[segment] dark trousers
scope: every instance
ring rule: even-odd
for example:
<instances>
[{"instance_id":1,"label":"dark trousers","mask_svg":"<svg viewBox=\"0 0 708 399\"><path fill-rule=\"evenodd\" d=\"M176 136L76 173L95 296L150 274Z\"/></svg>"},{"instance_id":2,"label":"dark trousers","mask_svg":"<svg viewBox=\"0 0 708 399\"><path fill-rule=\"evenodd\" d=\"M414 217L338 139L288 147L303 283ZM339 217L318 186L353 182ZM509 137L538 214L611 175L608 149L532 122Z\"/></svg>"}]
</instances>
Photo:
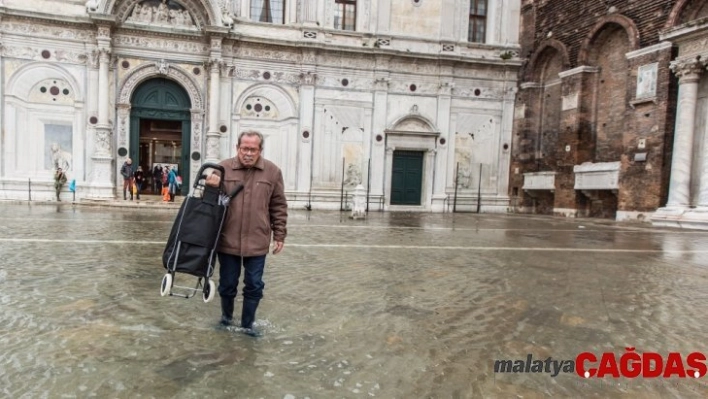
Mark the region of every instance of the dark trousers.
<instances>
[{"instance_id":1,"label":"dark trousers","mask_svg":"<svg viewBox=\"0 0 708 399\"><path fill-rule=\"evenodd\" d=\"M246 257L222 253L218 253L220 268L220 277L218 290L221 297L234 298L237 294L237 288L241 272L241 265L243 262L244 280L243 297L246 299L259 300L263 297L263 290L265 285L262 279L265 263L266 255Z\"/></svg>"}]
</instances>

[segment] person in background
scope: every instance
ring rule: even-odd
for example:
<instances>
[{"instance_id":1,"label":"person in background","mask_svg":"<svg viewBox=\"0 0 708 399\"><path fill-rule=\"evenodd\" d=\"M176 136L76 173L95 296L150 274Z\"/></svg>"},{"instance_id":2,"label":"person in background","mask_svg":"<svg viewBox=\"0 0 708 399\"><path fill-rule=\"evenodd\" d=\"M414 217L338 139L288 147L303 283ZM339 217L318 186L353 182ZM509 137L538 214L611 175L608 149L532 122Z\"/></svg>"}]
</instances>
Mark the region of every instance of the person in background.
<instances>
[{"instance_id":1,"label":"person in background","mask_svg":"<svg viewBox=\"0 0 708 399\"><path fill-rule=\"evenodd\" d=\"M143 170L141 166L139 166L134 174L134 178L136 190L136 194L137 200L140 200L140 195L144 182L145 177L144 174Z\"/></svg>"},{"instance_id":2,"label":"person in background","mask_svg":"<svg viewBox=\"0 0 708 399\"><path fill-rule=\"evenodd\" d=\"M161 166L159 165L155 165L153 169L153 189L154 193L157 193L162 194L162 185L163 187L162 181L163 171Z\"/></svg>"},{"instance_id":3,"label":"person in background","mask_svg":"<svg viewBox=\"0 0 708 399\"><path fill-rule=\"evenodd\" d=\"M222 314L220 324L231 325L233 317L234 304L239 278L243 269L244 278L243 299L241 318L241 327L247 335L256 337L262 335L254 326L256 311L263 294L264 284L262 279L266 259L272 239L274 256L282 251L287 232L286 227L288 214L282 173L279 167L272 162L261 157L264 144L263 134L255 131L247 131L240 134L236 150L237 155L220 163L224 167L225 175L221 176L215 173L207 177L206 184L218 187L222 178L226 192L232 192L241 183L244 187L243 192L230 201L228 211L217 247L220 269L219 292L221 299Z\"/></svg>"},{"instance_id":4,"label":"person in background","mask_svg":"<svg viewBox=\"0 0 708 399\"><path fill-rule=\"evenodd\" d=\"M127 200L126 193L127 189L129 193L131 202L133 199L132 185L133 181L134 173L132 165L132 158L128 158L121 167L120 172L123 178L123 190L124 200Z\"/></svg>"},{"instance_id":5,"label":"person in background","mask_svg":"<svg viewBox=\"0 0 708 399\"><path fill-rule=\"evenodd\" d=\"M175 168L170 168L168 175L169 198L169 202L174 202L174 198L177 193L177 173L175 172Z\"/></svg>"},{"instance_id":6,"label":"person in background","mask_svg":"<svg viewBox=\"0 0 708 399\"><path fill-rule=\"evenodd\" d=\"M165 166L162 170L162 175L161 179L162 185L162 192L163 202L169 202L170 198L168 182L168 178L170 170L169 166Z\"/></svg>"},{"instance_id":7,"label":"person in background","mask_svg":"<svg viewBox=\"0 0 708 399\"><path fill-rule=\"evenodd\" d=\"M65 183L66 185L67 179L66 175L63 171L62 168L57 168L55 173L54 176L54 184L56 195L56 197L57 201L61 201L60 197L60 193L64 185Z\"/></svg>"}]
</instances>

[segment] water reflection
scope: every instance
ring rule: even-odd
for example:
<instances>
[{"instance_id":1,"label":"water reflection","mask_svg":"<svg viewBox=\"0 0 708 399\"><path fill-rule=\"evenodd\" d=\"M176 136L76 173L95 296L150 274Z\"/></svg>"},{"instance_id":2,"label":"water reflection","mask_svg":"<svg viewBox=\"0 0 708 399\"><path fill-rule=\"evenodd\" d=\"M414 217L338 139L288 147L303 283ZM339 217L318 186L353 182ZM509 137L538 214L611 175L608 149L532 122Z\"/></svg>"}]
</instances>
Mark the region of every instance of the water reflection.
<instances>
[{"instance_id":1,"label":"water reflection","mask_svg":"<svg viewBox=\"0 0 708 399\"><path fill-rule=\"evenodd\" d=\"M581 384L576 375L494 374L493 359L514 359L532 356L569 359L584 351L623 351L627 345L658 352L701 350L708 316L700 310L708 292L708 272L700 252L708 240L704 233L636 228L549 218L465 214L451 215L375 213L364 223L343 218L337 212L294 212L284 255L270 257L265 277L267 286L257 322L266 335L256 341L232 328L220 328L218 300L205 305L200 299L160 298L161 252L174 216L168 212L133 211L62 206L31 207L0 205L0 362L0 392L6 397L239 397L350 398L596 396L600 397L701 396L701 381L682 381L683 386L658 387L639 383L626 387Z\"/></svg>"}]
</instances>

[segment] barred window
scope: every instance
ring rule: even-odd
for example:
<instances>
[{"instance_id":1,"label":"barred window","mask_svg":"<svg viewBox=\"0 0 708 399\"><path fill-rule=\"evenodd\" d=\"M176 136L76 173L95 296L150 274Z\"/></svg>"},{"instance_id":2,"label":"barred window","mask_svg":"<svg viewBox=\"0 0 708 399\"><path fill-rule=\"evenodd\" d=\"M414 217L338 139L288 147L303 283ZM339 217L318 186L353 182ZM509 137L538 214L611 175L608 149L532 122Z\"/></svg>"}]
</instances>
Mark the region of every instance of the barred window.
<instances>
[{"instance_id":1,"label":"barred window","mask_svg":"<svg viewBox=\"0 0 708 399\"><path fill-rule=\"evenodd\" d=\"M251 14L250 16L252 21L261 22L280 24L283 24L285 19L285 11L284 0L251 0Z\"/></svg>"},{"instance_id":2,"label":"barred window","mask_svg":"<svg viewBox=\"0 0 708 399\"><path fill-rule=\"evenodd\" d=\"M356 0L335 0L334 28L337 29L354 31L356 23Z\"/></svg>"},{"instance_id":3,"label":"barred window","mask_svg":"<svg viewBox=\"0 0 708 399\"><path fill-rule=\"evenodd\" d=\"M468 33L468 42L484 43L486 40L486 30L487 8L487 0L470 0L469 22Z\"/></svg>"}]
</instances>

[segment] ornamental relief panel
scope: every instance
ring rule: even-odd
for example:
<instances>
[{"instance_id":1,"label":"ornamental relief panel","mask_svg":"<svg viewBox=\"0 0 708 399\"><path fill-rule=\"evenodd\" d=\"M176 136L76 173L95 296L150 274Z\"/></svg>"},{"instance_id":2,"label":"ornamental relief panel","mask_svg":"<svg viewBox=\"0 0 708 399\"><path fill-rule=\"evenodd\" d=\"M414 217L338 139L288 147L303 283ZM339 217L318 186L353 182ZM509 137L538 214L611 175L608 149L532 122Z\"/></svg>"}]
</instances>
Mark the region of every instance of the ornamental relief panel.
<instances>
[{"instance_id":1,"label":"ornamental relief panel","mask_svg":"<svg viewBox=\"0 0 708 399\"><path fill-rule=\"evenodd\" d=\"M698 55L708 54L708 36L703 38L699 38L681 45L679 47L679 54L681 58Z\"/></svg>"},{"instance_id":2,"label":"ornamental relief panel","mask_svg":"<svg viewBox=\"0 0 708 399\"><path fill-rule=\"evenodd\" d=\"M289 48L277 46L260 45L256 45L248 44L250 45L232 46L232 55L237 58L252 58L272 60L282 61L299 62L301 61L301 57L298 51L294 51Z\"/></svg>"},{"instance_id":3,"label":"ornamental relief panel","mask_svg":"<svg viewBox=\"0 0 708 399\"><path fill-rule=\"evenodd\" d=\"M154 0L134 1L128 0L123 2L113 10L112 14L115 15L118 21L135 22L135 20L127 21L135 11L135 6L140 5L140 12L137 16L140 23L151 24L157 23L161 24L174 25L178 23L182 25L190 23L200 29L208 25L208 21L209 17L204 13L204 5L198 0L185 0L178 2L171 0ZM173 12L172 20L169 12L171 9L182 11L179 16ZM162 13L158 16L159 9L162 4L166 4L162 9ZM146 21L150 17L150 22ZM110 9L112 5L107 6ZM156 18L158 22L154 22Z\"/></svg>"},{"instance_id":4,"label":"ornamental relief panel","mask_svg":"<svg viewBox=\"0 0 708 399\"><path fill-rule=\"evenodd\" d=\"M2 53L3 57L24 59L33 60L47 60L42 55L42 51L48 51L27 46L23 47L17 46L2 46ZM87 54L67 51L63 50L56 50L49 53L49 60L57 61L76 64L85 64L89 58Z\"/></svg>"},{"instance_id":5,"label":"ornamental relief panel","mask_svg":"<svg viewBox=\"0 0 708 399\"><path fill-rule=\"evenodd\" d=\"M55 26L49 26L32 23L13 22L3 21L1 30L4 33L18 34L36 37L46 37L56 39L83 41L94 41L96 38L95 32L91 30L81 30L64 27L59 28Z\"/></svg>"},{"instance_id":6,"label":"ornamental relief panel","mask_svg":"<svg viewBox=\"0 0 708 399\"><path fill-rule=\"evenodd\" d=\"M164 0L160 3L148 0L135 5L130 12L125 22L129 22L137 24L171 26L185 28L196 28L192 17L187 10L178 3L172 2L168 3Z\"/></svg>"},{"instance_id":7,"label":"ornamental relief panel","mask_svg":"<svg viewBox=\"0 0 708 399\"><path fill-rule=\"evenodd\" d=\"M114 38L114 45L117 46L144 48L159 50L170 51L181 53L188 53L196 55L207 55L210 49L208 44L197 42L193 42L174 40L152 37L119 35Z\"/></svg>"}]
</instances>

